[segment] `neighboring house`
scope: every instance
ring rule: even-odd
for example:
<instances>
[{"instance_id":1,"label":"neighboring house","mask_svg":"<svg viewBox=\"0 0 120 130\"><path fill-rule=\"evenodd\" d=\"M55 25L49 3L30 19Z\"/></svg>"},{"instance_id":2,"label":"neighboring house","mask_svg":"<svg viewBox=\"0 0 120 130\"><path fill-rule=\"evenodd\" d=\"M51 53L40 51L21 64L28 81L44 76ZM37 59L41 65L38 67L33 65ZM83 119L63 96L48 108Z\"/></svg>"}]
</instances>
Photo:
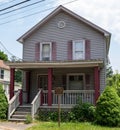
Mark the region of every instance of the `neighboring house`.
<instances>
[{"instance_id":1,"label":"neighboring house","mask_svg":"<svg viewBox=\"0 0 120 130\"><path fill-rule=\"evenodd\" d=\"M0 60L0 84L4 85L3 86L3 88L5 92L7 99L9 99L9 93L10 79L10 70L9 66L6 65L3 60Z\"/></svg>"},{"instance_id":2,"label":"neighboring house","mask_svg":"<svg viewBox=\"0 0 120 130\"><path fill-rule=\"evenodd\" d=\"M89 102L95 104L99 96L103 91L106 85L106 64L108 59L108 55L110 43L111 34L105 30L92 23L71 11L66 8L62 6L60 6L56 9L41 21L33 27L17 40L22 43L23 47L23 62L18 62L8 63L11 68L11 77L10 94L10 98L14 97L13 96L14 82L14 75L15 69L19 69L23 71L23 90L21 95L20 102L24 104L27 103L31 103L34 99L33 105L35 102L35 100L39 99L36 104L37 104L37 108L40 107L44 108L44 106L48 108L55 107L57 104L57 97L54 92L55 87L64 87L64 93L61 98L61 107L67 107L71 108L71 106L75 105L78 98L80 97L83 102ZM42 92L38 90L42 88Z\"/></svg>"}]
</instances>

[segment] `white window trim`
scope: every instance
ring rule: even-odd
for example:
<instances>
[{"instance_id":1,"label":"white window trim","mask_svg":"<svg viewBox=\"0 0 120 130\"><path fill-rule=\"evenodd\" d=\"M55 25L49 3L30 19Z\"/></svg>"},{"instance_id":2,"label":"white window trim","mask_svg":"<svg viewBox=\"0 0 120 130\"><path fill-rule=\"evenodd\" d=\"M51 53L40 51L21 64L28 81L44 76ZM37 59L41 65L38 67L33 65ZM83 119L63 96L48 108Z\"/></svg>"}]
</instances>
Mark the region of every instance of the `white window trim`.
<instances>
[{"instance_id":1,"label":"white window trim","mask_svg":"<svg viewBox=\"0 0 120 130\"><path fill-rule=\"evenodd\" d=\"M42 61L42 46L45 44L49 44L50 46L50 59L51 61L52 51L52 43L50 42L43 42L41 43L40 44L40 61Z\"/></svg>"},{"instance_id":2,"label":"white window trim","mask_svg":"<svg viewBox=\"0 0 120 130\"><path fill-rule=\"evenodd\" d=\"M83 58L79 60L83 60L82 59L84 60L85 58L85 40L74 40L72 43L73 48L72 53L73 51L72 56L73 54L73 60L78 60L78 59L75 58L75 43L80 41L81 42L83 43Z\"/></svg>"},{"instance_id":3,"label":"white window trim","mask_svg":"<svg viewBox=\"0 0 120 130\"><path fill-rule=\"evenodd\" d=\"M73 76L80 75L81 76L82 74L83 78L83 88L86 88L85 87L85 73L68 73L67 76L67 90L69 90L69 76ZM83 90L84 90L85 89L83 89Z\"/></svg>"}]
</instances>

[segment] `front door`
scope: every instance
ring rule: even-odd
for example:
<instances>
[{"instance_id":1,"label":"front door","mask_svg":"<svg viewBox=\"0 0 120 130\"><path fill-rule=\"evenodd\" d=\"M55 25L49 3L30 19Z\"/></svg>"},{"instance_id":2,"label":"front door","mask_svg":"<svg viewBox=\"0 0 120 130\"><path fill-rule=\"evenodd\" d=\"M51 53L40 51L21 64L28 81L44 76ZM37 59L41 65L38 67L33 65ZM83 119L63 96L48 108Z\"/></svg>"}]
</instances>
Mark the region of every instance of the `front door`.
<instances>
[{"instance_id":1,"label":"front door","mask_svg":"<svg viewBox=\"0 0 120 130\"><path fill-rule=\"evenodd\" d=\"M48 84L48 76L46 75L39 75L38 78L38 88L42 88L44 90L48 90L48 86L47 88Z\"/></svg>"}]
</instances>

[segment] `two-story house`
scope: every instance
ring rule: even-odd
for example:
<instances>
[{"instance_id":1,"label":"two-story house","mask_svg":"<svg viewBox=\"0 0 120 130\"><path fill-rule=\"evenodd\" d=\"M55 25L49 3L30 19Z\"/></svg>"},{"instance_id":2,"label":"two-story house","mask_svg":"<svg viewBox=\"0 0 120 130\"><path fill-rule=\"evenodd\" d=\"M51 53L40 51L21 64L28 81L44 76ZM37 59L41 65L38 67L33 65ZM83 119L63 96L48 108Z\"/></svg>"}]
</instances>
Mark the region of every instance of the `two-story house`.
<instances>
[{"instance_id":1,"label":"two-story house","mask_svg":"<svg viewBox=\"0 0 120 130\"><path fill-rule=\"evenodd\" d=\"M0 60L0 85L1 83L5 92L5 94L7 98L8 100L9 98L9 93L10 79L10 67L5 64L3 60Z\"/></svg>"},{"instance_id":2,"label":"two-story house","mask_svg":"<svg viewBox=\"0 0 120 130\"><path fill-rule=\"evenodd\" d=\"M15 69L19 69L23 71L23 83L21 96L20 103L24 104L32 102L32 110L34 114L39 106L43 108L45 107L50 108L57 105L57 97L54 91L56 87L64 87L63 95L61 97L61 107L70 107L76 104L77 99L80 98L84 102L89 102L95 104L99 96L103 91L106 85L106 65L108 56L110 41L111 34L107 31L94 24L62 6L60 6L57 8L46 17L38 23L17 40L23 45L23 61L19 62L9 63L11 69L10 99L14 96L13 92L14 88L14 75Z\"/></svg>"}]
</instances>

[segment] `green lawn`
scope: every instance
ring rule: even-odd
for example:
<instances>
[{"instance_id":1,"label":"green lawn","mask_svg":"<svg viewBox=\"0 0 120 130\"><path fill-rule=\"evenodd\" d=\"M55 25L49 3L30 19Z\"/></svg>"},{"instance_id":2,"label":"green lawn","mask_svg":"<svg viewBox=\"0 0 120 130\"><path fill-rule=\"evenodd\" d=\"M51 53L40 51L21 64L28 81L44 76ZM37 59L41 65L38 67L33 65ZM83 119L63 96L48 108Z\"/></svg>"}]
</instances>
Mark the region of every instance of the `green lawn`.
<instances>
[{"instance_id":1,"label":"green lawn","mask_svg":"<svg viewBox=\"0 0 120 130\"><path fill-rule=\"evenodd\" d=\"M104 127L99 126L90 124L91 123L61 123L60 129L59 127L58 129L58 124L53 122L38 122L40 123L36 123L36 125L32 127L27 129L28 130L120 130L120 128L116 128Z\"/></svg>"}]
</instances>

